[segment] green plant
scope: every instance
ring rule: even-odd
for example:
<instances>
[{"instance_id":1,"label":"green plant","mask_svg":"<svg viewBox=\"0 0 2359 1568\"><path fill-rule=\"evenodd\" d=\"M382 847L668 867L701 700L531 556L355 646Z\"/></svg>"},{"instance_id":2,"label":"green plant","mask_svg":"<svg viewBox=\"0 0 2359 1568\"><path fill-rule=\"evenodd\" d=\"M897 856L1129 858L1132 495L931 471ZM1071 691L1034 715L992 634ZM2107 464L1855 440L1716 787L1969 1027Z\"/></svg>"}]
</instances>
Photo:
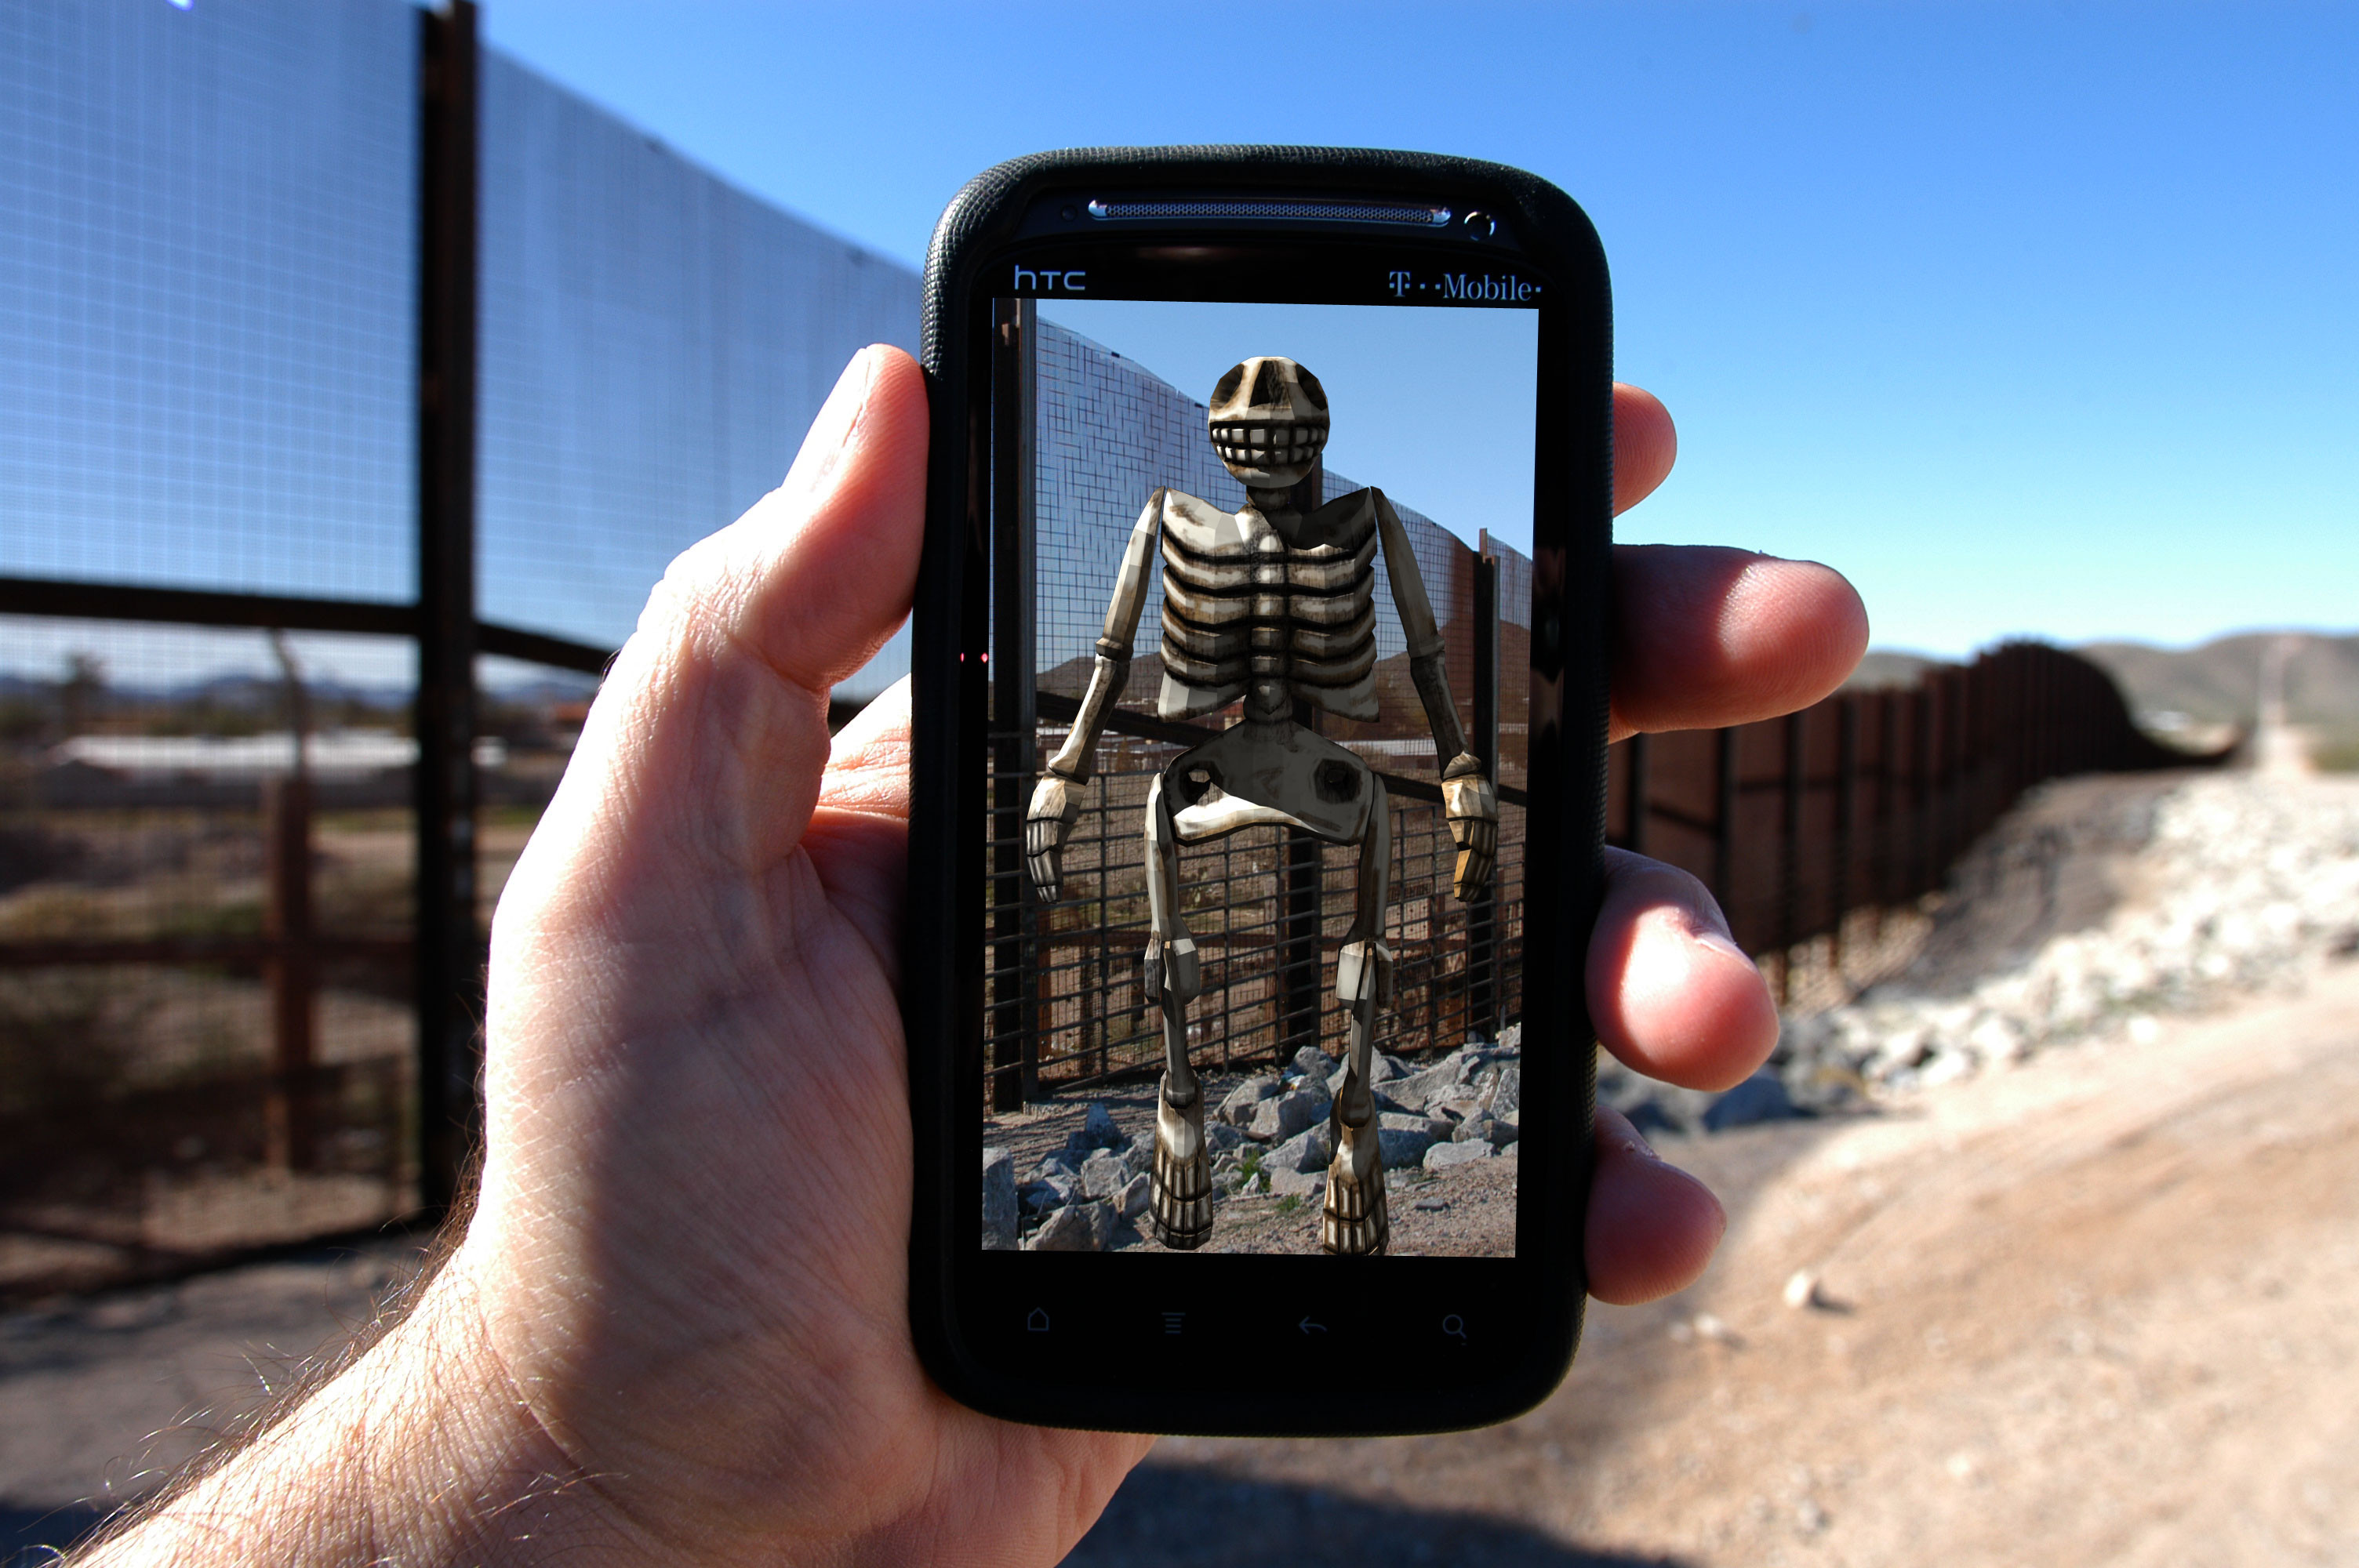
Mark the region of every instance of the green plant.
<instances>
[{"instance_id":1,"label":"green plant","mask_svg":"<svg viewBox=\"0 0 2359 1568\"><path fill-rule=\"evenodd\" d=\"M1302 1206L1303 1199L1299 1195L1287 1195L1277 1200L1274 1206L1274 1212L1281 1216L1292 1215Z\"/></svg>"}]
</instances>

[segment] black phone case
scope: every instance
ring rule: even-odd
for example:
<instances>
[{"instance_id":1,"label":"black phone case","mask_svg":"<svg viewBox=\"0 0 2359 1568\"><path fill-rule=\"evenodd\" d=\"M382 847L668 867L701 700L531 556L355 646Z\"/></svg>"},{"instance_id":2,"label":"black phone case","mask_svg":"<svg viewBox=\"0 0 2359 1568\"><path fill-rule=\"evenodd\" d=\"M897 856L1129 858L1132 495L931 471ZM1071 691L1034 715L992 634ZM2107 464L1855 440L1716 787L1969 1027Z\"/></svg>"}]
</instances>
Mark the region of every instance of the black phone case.
<instances>
[{"instance_id":1,"label":"black phone case","mask_svg":"<svg viewBox=\"0 0 2359 1568\"><path fill-rule=\"evenodd\" d=\"M1579 983L1602 886L1611 606L1612 428L1610 288L1603 252L1585 213L1555 185L1511 167L1433 155L1384 150L1235 146L1060 150L1013 160L980 173L949 204L930 241L923 282L920 355L931 398L927 533L912 620L913 776L902 990L914 1148L909 1317L922 1365L951 1397L992 1416L1048 1425L1176 1433L1259 1435L1380 1434L1455 1430L1506 1420L1538 1403L1563 1379L1579 1342L1586 1289L1582 1252L1594 1098L1593 1034ZM1563 385L1540 387L1536 513L1555 505L1568 520L1561 547L1535 547L1527 889L1553 866L1561 895L1552 902L1527 894L1524 974L1565 977L1557 987L1525 983L1524 1102L1564 1131L1525 1144L1516 1257L1457 1262L1457 1267L1509 1269L1530 1327L1514 1358L1468 1384L1420 1377L1413 1401L1372 1376L1310 1386L1280 1374L1254 1390L1043 1380L1001 1371L972 1350L954 1287L962 1250L978 1255L973 1184L959 1173L980 1168L981 1122L962 1094L958 1055L984 1007L981 929L962 933L957 911L982 909L982 867L972 825L985 816L984 768L973 762L989 691L980 648L961 645L985 619L989 498L972 480L971 453L987 449L988 402L966 332L979 259L1012 236L1019 218L1046 191L1112 186L1266 197L1469 197L1511 222L1525 252L1557 279ZM1125 1260L1094 1259L1097 1290L1123 1290ZM1317 1260L1365 1270L1443 1260ZM1027 1253L1070 1284L1068 1260Z\"/></svg>"}]
</instances>

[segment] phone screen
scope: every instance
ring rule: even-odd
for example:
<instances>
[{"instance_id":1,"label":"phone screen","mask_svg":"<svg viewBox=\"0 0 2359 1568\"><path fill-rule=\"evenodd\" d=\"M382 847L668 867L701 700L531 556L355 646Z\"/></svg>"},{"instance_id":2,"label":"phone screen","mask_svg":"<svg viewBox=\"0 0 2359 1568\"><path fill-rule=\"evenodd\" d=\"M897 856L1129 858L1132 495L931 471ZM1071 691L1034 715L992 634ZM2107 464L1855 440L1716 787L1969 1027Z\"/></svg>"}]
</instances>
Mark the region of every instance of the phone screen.
<instances>
[{"instance_id":1,"label":"phone screen","mask_svg":"<svg viewBox=\"0 0 2359 1568\"><path fill-rule=\"evenodd\" d=\"M990 383L989 788L979 794L985 896L982 1011L973 1048L984 1158L979 1247L986 1251L1514 1257L1522 1113L1526 855L1534 618L1535 409L1545 285L1516 272L1359 257L1309 265L1239 250L1206 270L1198 255L1096 256L1089 267L1015 265L986 300Z\"/></svg>"}]
</instances>

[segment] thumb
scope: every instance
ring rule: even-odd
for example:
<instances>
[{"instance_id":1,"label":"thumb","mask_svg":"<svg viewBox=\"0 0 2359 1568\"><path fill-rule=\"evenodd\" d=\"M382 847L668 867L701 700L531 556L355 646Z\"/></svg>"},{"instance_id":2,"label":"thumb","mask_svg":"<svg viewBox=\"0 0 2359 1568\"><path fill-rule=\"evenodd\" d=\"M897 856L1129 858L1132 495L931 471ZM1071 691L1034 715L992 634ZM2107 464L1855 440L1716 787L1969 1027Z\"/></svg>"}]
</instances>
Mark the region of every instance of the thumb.
<instances>
[{"instance_id":1,"label":"thumb","mask_svg":"<svg viewBox=\"0 0 2359 1568\"><path fill-rule=\"evenodd\" d=\"M589 860L623 877L647 857L752 871L775 863L800 839L830 752L825 708L832 684L859 669L908 613L923 530L928 403L921 371L905 351L875 345L854 356L813 425L786 481L734 524L682 553L658 585L594 705L566 777L536 838L551 862Z\"/></svg>"},{"instance_id":2,"label":"thumb","mask_svg":"<svg viewBox=\"0 0 2359 1568\"><path fill-rule=\"evenodd\" d=\"M688 550L671 566L641 620L641 632L656 631L658 644L677 640L682 620L720 629L780 677L814 694L823 703L831 687L863 665L904 619L910 602L922 533L928 427L923 374L906 351L878 344L854 355L815 420L786 480L735 523Z\"/></svg>"}]
</instances>

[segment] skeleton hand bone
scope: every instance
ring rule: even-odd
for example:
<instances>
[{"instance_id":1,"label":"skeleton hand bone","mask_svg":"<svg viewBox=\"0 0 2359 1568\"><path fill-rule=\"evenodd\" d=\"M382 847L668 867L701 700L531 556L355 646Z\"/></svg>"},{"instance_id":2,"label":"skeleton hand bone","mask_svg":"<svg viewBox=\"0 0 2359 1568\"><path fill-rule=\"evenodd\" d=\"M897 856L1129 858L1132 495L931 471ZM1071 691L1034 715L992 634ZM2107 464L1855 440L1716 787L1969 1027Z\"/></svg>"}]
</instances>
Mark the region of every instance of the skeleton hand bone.
<instances>
[{"instance_id":1,"label":"skeleton hand bone","mask_svg":"<svg viewBox=\"0 0 2359 1568\"><path fill-rule=\"evenodd\" d=\"M1490 881L1497 849L1497 806L1495 787L1481 771L1479 760L1462 752L1447 769L1442 783L1446 817L1457 854L1453 883L1453 894L1462 903L1477 899Z\"/></svg>"},{"instance_id":2,"label":"skeleton hand bone","mask_svg":"<svg viewBox=\"0 0 2359 1568\"><path fill-rule=\"evenodd\" d=\"M1027 812L1025 828L1027 867L1034 888L1044 901L1053 901L1058 897L1061 878L1061 851L1079 813L1082 785L1049 773L1039 779Z\"/></svg>"}]
</instances>

